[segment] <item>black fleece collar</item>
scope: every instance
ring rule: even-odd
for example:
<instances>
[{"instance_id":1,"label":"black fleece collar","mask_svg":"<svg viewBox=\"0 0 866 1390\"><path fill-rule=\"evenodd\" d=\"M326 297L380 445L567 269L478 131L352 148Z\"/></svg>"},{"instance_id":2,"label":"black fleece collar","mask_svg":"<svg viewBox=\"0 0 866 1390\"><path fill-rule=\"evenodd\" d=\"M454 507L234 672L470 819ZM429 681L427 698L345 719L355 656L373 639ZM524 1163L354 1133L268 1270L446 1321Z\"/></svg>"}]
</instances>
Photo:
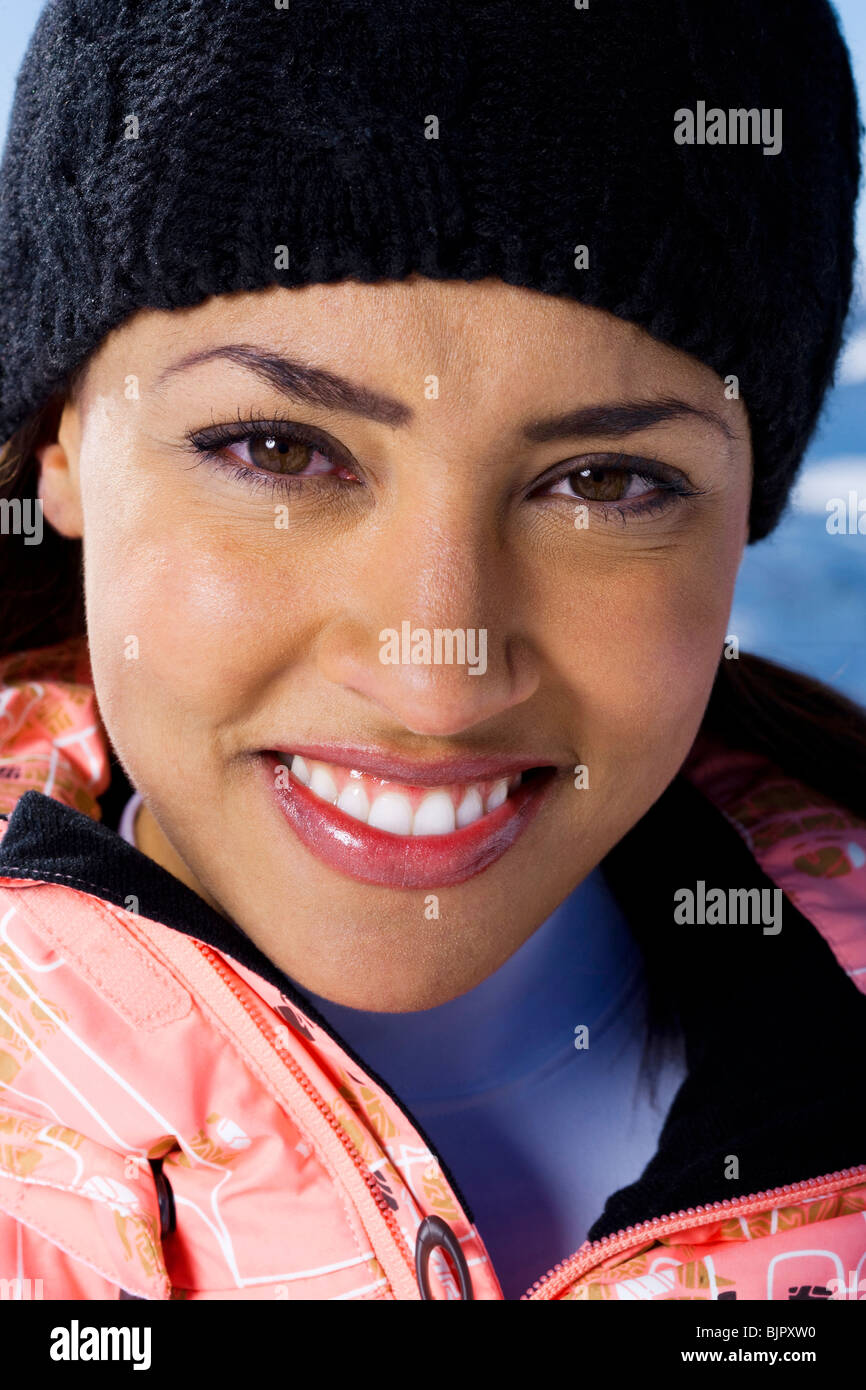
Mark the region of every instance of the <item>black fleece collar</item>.
<instances>
[{"instance_id":1,"label":"black fleece collar","mask_svg":"<svg viewBox=\"0 0 866 1390\"><path fill-rule=\"evenodd\" d=\"M680 926L673 921L674 893L703 879L708 887L774 889L737 833L685 779L678 778L603 863L604 874L644 952L655 993L670 1010L684 1036L688 1073L668 1113L656 1153L636 1182L613 1193L588 1234L594 1240L625 1227L687 1207L742 1196L866 1163L866 1108L862 1103L862 1040L866 1032L866 1000L843 971L820 934L785 898L781 932L766 936L759 926ZM296 984L272 963L238 927L106 825L32 790L17 802L0 846L0 876L61 883L126 908L134 895L139 913L215 947L267 980L318 1023L408 1113L423 1140L435 1148L403 1102L316 1010ZM473 1211L441 1156L444 1172L471 1220ZM739 1177L731 1179L732 1159L737 1159Z\"/></svg>"}]
</instances>

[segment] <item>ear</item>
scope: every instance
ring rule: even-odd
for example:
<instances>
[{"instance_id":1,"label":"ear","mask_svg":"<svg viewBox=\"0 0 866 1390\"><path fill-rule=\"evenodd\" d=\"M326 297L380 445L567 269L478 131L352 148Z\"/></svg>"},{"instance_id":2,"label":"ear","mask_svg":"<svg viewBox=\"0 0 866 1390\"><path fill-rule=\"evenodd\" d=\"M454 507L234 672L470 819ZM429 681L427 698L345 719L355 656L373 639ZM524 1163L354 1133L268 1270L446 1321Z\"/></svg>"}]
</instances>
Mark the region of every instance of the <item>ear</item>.
<instances>
[{"instance_id":1,"label":"ear","mask_svg":"<svg viewBox=\"0 0 866 1390\"><path fill-rule=\"evenodd\" d=\"M72 403L65 403L58 423L56 440L39 444L34 451L40 467L37 495L42 503L43 513L51 526L63 536L73 539L83 537L83 519L79 480L79 456L80 434L78 413Z\"/></svg>"}]
</instances>

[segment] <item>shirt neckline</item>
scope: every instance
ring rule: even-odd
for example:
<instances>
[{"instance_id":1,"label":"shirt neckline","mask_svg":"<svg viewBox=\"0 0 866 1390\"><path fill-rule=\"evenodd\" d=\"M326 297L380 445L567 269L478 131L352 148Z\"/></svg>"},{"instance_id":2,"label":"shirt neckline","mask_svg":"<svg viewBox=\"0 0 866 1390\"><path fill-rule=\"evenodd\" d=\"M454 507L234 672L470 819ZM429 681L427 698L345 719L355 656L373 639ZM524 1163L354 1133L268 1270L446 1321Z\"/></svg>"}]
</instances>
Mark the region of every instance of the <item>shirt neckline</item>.
<instances>
[{"instance_id":1,"label":"shirt neckline","mask_svg":"<svg viewBox=\"0 0 866 1390\"><path fill-rule=\"evenodd\" d=\"M117 833L132 847L140 850L135 833L135 822L138 811L142 803L141 793L133 792L132 796L128 799L123 808L121 815Z\"/></svg>"}]
</instances>

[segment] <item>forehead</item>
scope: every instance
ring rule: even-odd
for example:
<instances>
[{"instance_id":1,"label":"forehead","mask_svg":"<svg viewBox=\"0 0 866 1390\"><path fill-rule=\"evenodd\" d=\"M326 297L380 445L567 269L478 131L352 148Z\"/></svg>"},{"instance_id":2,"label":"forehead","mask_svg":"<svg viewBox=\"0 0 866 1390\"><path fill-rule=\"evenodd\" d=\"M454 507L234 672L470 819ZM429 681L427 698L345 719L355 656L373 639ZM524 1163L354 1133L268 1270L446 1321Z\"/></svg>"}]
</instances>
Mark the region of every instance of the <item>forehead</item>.
<instances>
[{"instance_id":1,"label":"forehead","mask_svg":"<svg viewBox=\"0 0 866 1390\"><path fill-rule=\"evenodd\" d=\"M722 378L698 360L653 338L639 326L566 297L513 286L491 277L474 282L413 277L370 284L351 280L292 288L279 287L215 296L189 309L141 310L110 334L92 360L89 375L100 390L135 358L145 386L183 356L225 344L249 344L350 375L380 389L417 388L431 375L456 398L495 401L498 407L521 409L541 396L555 402L564 395L589 400L671 390L734 416L738 402L725 402Z\"/></svg>"}]
</instances>

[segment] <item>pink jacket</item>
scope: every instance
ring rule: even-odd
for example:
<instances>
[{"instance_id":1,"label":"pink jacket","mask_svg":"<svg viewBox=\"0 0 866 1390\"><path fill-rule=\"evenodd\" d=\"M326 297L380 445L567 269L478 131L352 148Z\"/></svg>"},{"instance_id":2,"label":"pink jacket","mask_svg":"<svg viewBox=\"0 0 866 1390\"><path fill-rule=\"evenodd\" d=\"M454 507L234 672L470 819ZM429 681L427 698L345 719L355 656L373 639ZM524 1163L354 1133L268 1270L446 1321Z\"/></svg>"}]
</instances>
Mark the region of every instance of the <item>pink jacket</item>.
<instances>
[{"instance_id":1,"label":"pink jacket","mask_svg":"<svg viewBox=\"0 0 866 1390\"><path fill-rule=\"evenodd\" d=\"M64 882L17 876L11 865L0 871L0 1280L20 1280L17 1297L188 1299L502 1299L501 1289L484 1244L412 1119L325 1029L256 973L204 942L100 898L71 873ZM802 1174L802 1181L663 1214L585 1245L526 1291L530 1299L787 1299L794 1289L845 1298L866 1274L866 1162L842 1171ZM781 778L755 758L717 750L689 763L688 776L734 825L764 869L824 938L840 968L866 993L866 823ZM83 645L73 642L0 662L0 811L10 813L24 792L37 790L96 819L109 776L107 738L100 723Z\"/></svg>"}]
</instances>

